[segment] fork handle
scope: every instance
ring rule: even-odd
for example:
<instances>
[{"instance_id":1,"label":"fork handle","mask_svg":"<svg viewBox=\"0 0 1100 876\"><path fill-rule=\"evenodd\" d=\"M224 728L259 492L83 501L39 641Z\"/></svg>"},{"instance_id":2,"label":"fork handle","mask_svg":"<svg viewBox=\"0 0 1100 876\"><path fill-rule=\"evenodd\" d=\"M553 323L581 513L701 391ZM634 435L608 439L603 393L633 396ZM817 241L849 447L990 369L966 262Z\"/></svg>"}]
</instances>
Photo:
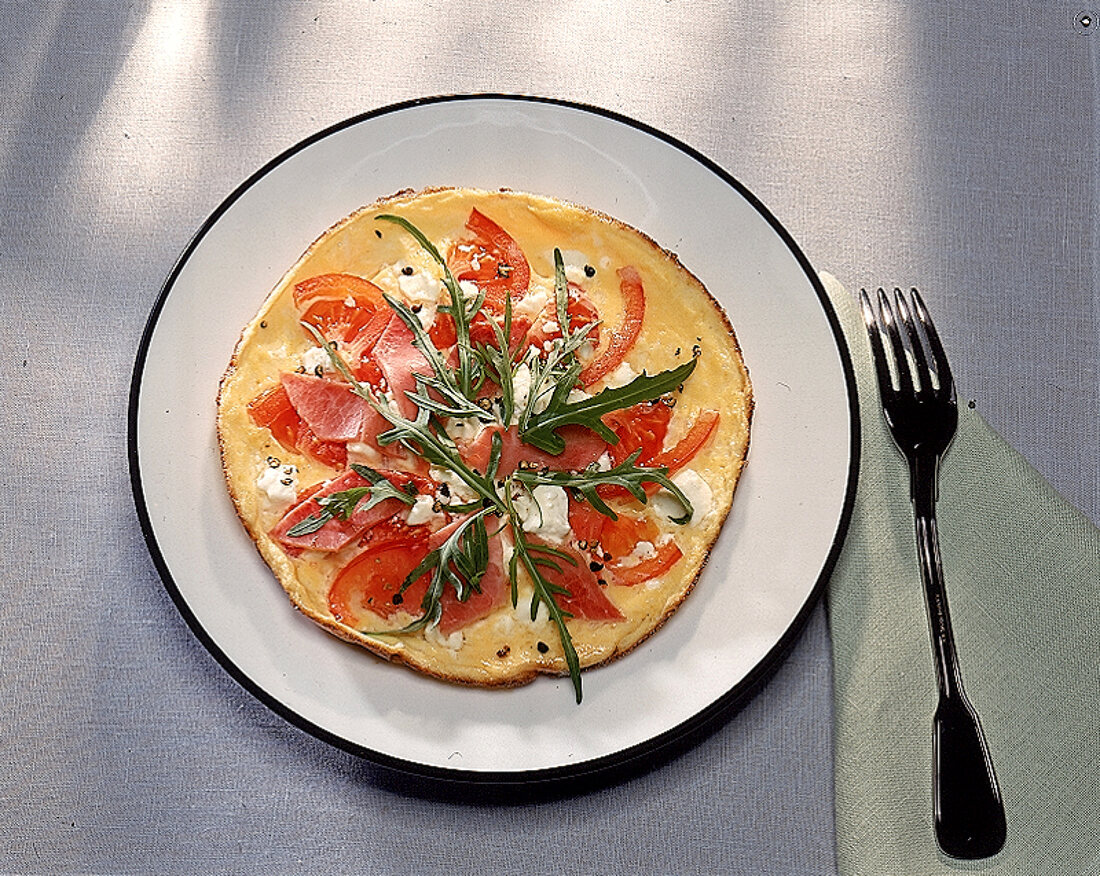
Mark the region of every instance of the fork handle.
<instances>
[{"instance_id":1,"label":"fork handle","mask_svg":"<svg viewBox=\"0 0 1100 876\"><path fill-rule=\"evenodd\" d=\"M935 488L938 459L934 458L923 466L913 465L912 482L918 552L927 605L939 693L939 702L933 720L934 776L933 799L937 841L945 853L956 858L973 859L988 857L1000 851L1006 838L1006 823L1003 805L987 744L978 717L963 688L951 625L939 547L935 510Z\"/></svg>"}]
</instances>

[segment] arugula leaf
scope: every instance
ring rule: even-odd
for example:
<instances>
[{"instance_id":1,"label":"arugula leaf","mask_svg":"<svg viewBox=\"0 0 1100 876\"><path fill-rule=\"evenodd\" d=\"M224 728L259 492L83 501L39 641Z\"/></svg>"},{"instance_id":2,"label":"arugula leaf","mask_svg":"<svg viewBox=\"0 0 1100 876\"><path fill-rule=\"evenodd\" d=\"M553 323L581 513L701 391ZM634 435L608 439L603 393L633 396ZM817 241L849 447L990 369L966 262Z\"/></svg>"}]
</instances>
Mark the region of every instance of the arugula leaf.
<instances>
[{"instance_id":1,"label":"arugula leaf","mask_svg":"<svg viewBox=\"0 0 1100 876\"><path fill-rule=\"evenodd\" d=\"M521 424L520 437L526 442L551 454L561 454L565 448L565 442L555 431L563 426L573 424L584 425L614 445L619 439L601 420L603 414L629 407L640 402L652 400L680 386L695 368L697 360L693 359L676 368L652 376L644 372L622 387L607 387L595 396L572 402L567 401L569 390L558 384L548 406L541 412L528 417L525 425Z\"/></svg>"},{"instance_id":2,"label":"arugula leaf","mask_svg":"<svg viewBox=\"0 0 1100 876\"><path fill-rule=\"evenodd\" d=\"M619 519L616 513L597 492L600 486L607 485L623 487L642 503L646 503L648 498L643 483L655 483L667 490L675 497L685 511L684 515L672 518L673 522L683 525L691 520L694 510L687 496L668 476L668 467L647 467L635 465L642 449L638 449L622 462L610 469L601 471L591 467L581 472L555 471L541 472L528 469L518 470L514 475L515 479L531 490L540 485L550 485L566 488L579 494L601 513L613 520Z\"/></svg>"},{"instance_id":3,"label":"arugula leaf","mask_svg":"<svg viewBox=\"0 0 1100 876\"><path fill-rule=\"evenodd\" d=\"M429 552L421 562L407 576L398 592L403 594L407 588L424 574L431 572L431 580L421 603L423 615L396 633L406 633L437 626L442 616L442 596L448 586L452 587L460 601L467 601L473 592L480 592L480 581L488 569L489 561L488 533L484 517L494 509L486 508L473 514L461 523L439 547Z\"/></svg>"},{"instance_id":4,"label":"arugula leaf","mask_svg":"<svg viewBox=\"0 0 1100 876\"><path fill-rule=\"evenodd\" d=\"M375 220L394 223L406 230L443 270L443 282L451 301L450 305L438 308L441 312L450 314L454 322L457 342L458 366L456 373L457 384L462 394L471 400L477 384L476 361L470 341L469 325L484 301L484 293L479 293L469 307L462 290L442 255L432 242L412 223L403 217L392 214L379 214Z\"/></svg>"},{"instance_id":5,"label":"arugula leaf","mask_svg":"<svg viewBox=\"0 0 1100 876\"><path fill-rule=\"evenodd\" d=\"M511 504L511 499L506 497L514 543L513 553L509 561L509 576L512 583L512 603L514 607L518 604L517 568L522 565L532 583L532 597L530 607L530 614L532 621L537 618L539 606L545 605L550 619L557 629L577 703L582 702L581 666L566 620L574 615L559 607L556 596L570 595L566 589L548 580L540 570L540 566L562 571L557 561L563 559L575 565L575 559L563 552L546 545L537 545L527 540L521 526L515 525L519 518ZM505 497L511 496L511 484L506 484Z\"/></svg>"},{"instance_id":6,"label":"arugula leaf","mask_svg":"<svg viewBox=\"0 0 1100 876\"><path fill-rule=\"evenodd\" d=\"M501 499L497 494L490 476L480 474L465 463L453 441L436 421L434 428L429 410L421 409L418 413L416 420L409 420L383 399L374 406L391 424L392 428L377 435L377 441L383 445L399 442L415 454L438 466L448 469L460 478L492 508L503 511L505 507ZM499 449L495 454L499 461Z\"/></svg>"},{"instance_id":7,"label":"arugula leaf","mask_svg":"<svg viewBox=\"0 0 1100 876\"><path fill-rule=\"evenodd\" d=\"M383 298L412 332L414 345L422 352L432 368L435 376L415 374L419 392L407 394L419 407L428 409L442 415L460 418L475 417L486 423L493 422L495 418L488 410L480 406L456 380L456 372L450 368L443 356L422 326L417 316L402 302L384 293ZM424 391L425 387L435 390L444 401L438 401ZM476 385L471 391L476 391Z\"/></svg>"},{"instance_id":8,"label":"arugula leaf","mask_svg":"<svg viewBox=\"0 0 1100 876\"><path fill-rule=\"evenodd\" d=\"M350 467L370 483L366 486L355 487L333 493L316 501L321 507L320 511L303 519L288 530L287 536L298 537L318 532L329 520L336 519L348 520L363 500L369 497L362 510L367 510L388 499L397 499L411 506L417 493L416 485L411 482L404 487L398 487L378 472L364 465L353 463Z\"/></svg>"}]
</instances>

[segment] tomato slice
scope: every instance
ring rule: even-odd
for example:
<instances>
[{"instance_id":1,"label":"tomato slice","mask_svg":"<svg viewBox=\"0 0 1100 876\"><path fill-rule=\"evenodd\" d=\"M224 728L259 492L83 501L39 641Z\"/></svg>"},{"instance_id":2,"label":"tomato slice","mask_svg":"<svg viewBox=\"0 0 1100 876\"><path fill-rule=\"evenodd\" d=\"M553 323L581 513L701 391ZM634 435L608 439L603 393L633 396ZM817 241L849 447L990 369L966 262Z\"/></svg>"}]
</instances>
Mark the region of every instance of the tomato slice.
<instances>
[{"instance_id":1,"label":"tomato slice","mask_svg":"<svg viewBox=\"0 0 1100 876\"><path fill-rule=\"evenodd\" d=\"M681 550L674 541L670 541L656 548L656 555L640 562L633 566L625 567L614 564L607 567L617 584L631 586L650 580L665 573L683 557Z\"/></svg>"},{"instance_id":2,"label":"tomato slice","mask_svg":"<svg viewBox=\"0 0 1100 876\"><path fill-rule=\"evenodd\" d=\"M637 461L637 465L646 465L661 452L673 410L661 401L640 403L631 407L604 415L603 422L619 437L619 443L609 446L608 451L615 464L619 464L636 451L641 451Z\"/></svg>"},{"instance_id":3,"label":"tomato slice","mask_svg":"<svg viewBox=\"0 0 1100 876\"><path fill-rule=\"evenodd\" d=\"M579 285L571 282L568 286L567 311L571 328L575 330L599 321L599 315L595 307ZM548 308L528 333L528 345L540 346L547 341L562 337L561 326L557 326L556 308ZM600 336L600 326L595 325L586 336L594 346L599 344ZM549 323L555 324L550 332L543 328Z\"/></svg>"},{"instance_id":4,"label":"tomato slice","mask_svg":"<svg viewBox=\"0 0 1100 876\"><path fill-rule=\"evenodd\" d=\"M331 273L308 278L296 284L294 291L294 302L302 316L302 321L315 326L326 338L343 342L350 341L370 320L379 309L388 310L384 305L381 289L364 279L351 274Z\"/></svg>"},{"instance_id":5,"label":"tomato slice","mask_svg":"<svg viewBox=\"0 0 1100 876\"><path fill-rule=\"evenodd\" d=\"M586 546L592 546L600 541L604 525L609 518L593 507L589 502L580 500L570 495L568 505L568 518L571 529L576 540Z\"/></svg>"},{"instance_id":6,"label":"tomato slice","mask_svg":"<svg viewBox=\"0 0 1100 876\"><path fill-rule=\"evenodd\" d=\"M448 262L456 279L473 281L485 294L485 307L496 313L503 313L505 296L510 296L514 302L526 294L529 285L530 269L525 255L514 239L496 223L474 208L466 222L466 227L473 237L455 245L449 255Z\"/></svg>"},{"instance_id":7,"label":"tomato slice","mask_svg":"<svg viewBox=\"0 0 1100 876\"><path fill-rule=\"evenodd\" d=\"M648 464L655 467L667 467L671 473L683 468L698 453L711 437L717 428L720 417L718 411L706 409L701 411L686 435L674 446L655 455Z\"/></svg>"},{"instance_id":8,"label":"tomato slice","mask_svg":"<svg viewBox=\"0 0 1100 876\"><path fill-rule=\"evenodd\" d=\"M580 374L580 382L586 386L591 385L611 372L621 363L636 341L641 330L645 312L645 294L641 276L635 267L627 265L619 269L620 289L624 305L624 312L622 322L615 330L611 331L608 346L590 362Z\"/></svg>"},{"instance_id":9,"label":"tomato slice","mask_svg":"<svg viewBox=\"0 0 1100 876\"><path fill-rule=\"evenodd\" d=\"M360 627L368 623L370 613L387 619L403 608L414 615L420 614L420 605L430 581L430 576L425 574L412 583L402 595L399 591L404 581L428 553L427 537L401 540L387 540L376 546L370 547L347 564L336 576L330 588L328 597L330 610L336 619L349 626Z\"/></svg>"},{"instance_id":10,"label":"tomato slice","mask_svg":"<svg viewBox=\"0 0 1100 876\"><path fill-rule=\"evenodd\" d=\"M600 538L600 545L605 555L610 555L613 561L631 554L640 541L653 541L659 535L659 529L654 522L646 518L635 518L619 512L616 519L606 518Z\"/></svg>"},{"instance_id":11,"label":"tomato slice","mask_svg":"<svg viewBox=\"0 0 1100 876\"><path fill-rule=\"evenodd\" d=\"M309 427L296 412L282 384L263 392L248 404L249 415L255 424L263 428L268 428L275 440L287 450L300 452L332 468L343 468L347 462L347 450L343 443L322 441Z\"/></svg>"}]
</instances>

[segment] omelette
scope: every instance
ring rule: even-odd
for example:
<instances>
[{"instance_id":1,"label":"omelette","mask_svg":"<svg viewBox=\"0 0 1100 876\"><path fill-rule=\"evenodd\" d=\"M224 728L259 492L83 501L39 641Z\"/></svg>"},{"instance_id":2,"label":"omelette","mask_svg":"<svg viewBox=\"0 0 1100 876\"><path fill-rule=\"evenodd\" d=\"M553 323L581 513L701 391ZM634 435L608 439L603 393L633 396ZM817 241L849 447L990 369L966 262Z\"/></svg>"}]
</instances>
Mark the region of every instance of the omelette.
<instances>
[{"instance_id":1,"label":"omelette","mask_svg":"<svg viewBox=\"0 0 1100 876\"><path fill-rule=\"evenodd\" d=\"M542 196L511 191L440 188L397 193L360 209L322 233L272 290L240 337L217 395L217 431L228 492L249 536L296 608L329 632L380 656L442 680L488 687L518 686L543 675L570 676L579 703L582 671L622 656L663 626L693 588L728 514L748 451L753 404L749 374L728 317L702 284L676 257L639 231L591 209Z\"/></svg>"}]
</instances>

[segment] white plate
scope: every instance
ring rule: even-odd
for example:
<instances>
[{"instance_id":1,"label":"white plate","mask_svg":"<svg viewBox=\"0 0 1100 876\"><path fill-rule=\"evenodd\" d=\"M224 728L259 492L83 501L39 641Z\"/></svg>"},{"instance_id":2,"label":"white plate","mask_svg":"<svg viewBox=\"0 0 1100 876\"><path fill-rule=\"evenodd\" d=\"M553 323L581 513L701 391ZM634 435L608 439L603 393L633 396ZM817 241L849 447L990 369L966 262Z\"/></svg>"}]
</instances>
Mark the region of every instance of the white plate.
<instances>
[{"instance_id":1,"label":"white plate","mask_svg":"<svg viewBox=\"0 0 1100 876\"><path fill-rule=\"evenodd\" d=\"M666 135L609 112L554 101L506 96L462 96L412 102L357 117L314 136L275 159L236 190L203 225L171 273L151 314L135 367L130 410L131 475L138 510L152 555L172 595L200 639L240 682L282 715L323 738L384 763L431 776L500 780L572 777L646 758L744 699L792 643L835 560L846 527L855 483L858 424L850 363L836 320L815 273L783 228L747 190L714 164ZM626 658L584 675L584 702L575 705L568 680L542 679L522 689L499 691L460 688L433 681L340 642L294 611L241 528L224 488L215 438L215 392L240 332L282 274L321 232L359 206L399 190L433 185L514 188L576 201L625 221L674 251L728 310L754 383L756 406L749 461L729 518L697 588L665 627Z\"/></svg>"}]
</instances>

